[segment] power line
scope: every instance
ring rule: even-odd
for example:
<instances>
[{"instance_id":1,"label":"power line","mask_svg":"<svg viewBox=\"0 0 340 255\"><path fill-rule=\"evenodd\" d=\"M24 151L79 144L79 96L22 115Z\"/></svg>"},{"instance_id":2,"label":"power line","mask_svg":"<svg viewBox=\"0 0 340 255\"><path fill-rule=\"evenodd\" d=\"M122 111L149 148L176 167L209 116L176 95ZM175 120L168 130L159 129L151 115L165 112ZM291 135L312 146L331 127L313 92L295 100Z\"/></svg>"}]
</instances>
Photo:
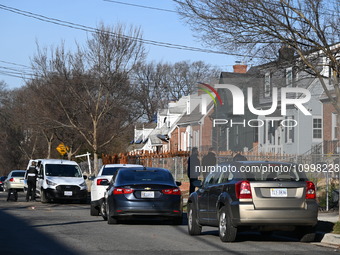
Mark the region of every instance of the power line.
<instances>
[{"instance_id":1,"label":"power line","mask_svg":"<svg viewBox=\"0 0 340 255\"><path fill-rule=\"evenodd\" d=\"M28 66L24 65L11 62L5 61L0 60L1 64L2 63L18 66L22 66L21 67L32 69Z\"/></svg>"},{"instance_id":2,"label":"power line","mask_svg":"<svg viewBox=\"0 0 340 255\"><path fill-rule=\"evenodd\" d=\"M148 6L135 4L127 3L119 1L109 0L102 0L104 1L113 3L117 3L118 4L132 6L142 8L155 10L159 11L163 11L168 12L177 13L176 11L167 9L160 8Z\"/></svg>"},{"instance_id":3,"label":"power line","mask_svg":"<svg viewBox=\"0 0 340 255\"><path fill-rule=\"evenodd\" d=\"M0 4L0 9L14 13L24 16L36 19L42 21L62 26L75 29L93 33L101 31L99 29L79 24L49 17L34 13L7 6ZM242 54L230 53L225 52L199 48L195 47L188 46L176 44L162 42L158 41L143 39L139 37L133 37L120 34L115 34L117 33L107 31L110 35L128 39L132 40L136 40L143 43L156 46L176 49L183 50L199 52L208 53L220 54L233 56L246 57L250 57L257 58L257 57ZM259 57L260 59L264 57Z\"/></svg>"}]
</instances>

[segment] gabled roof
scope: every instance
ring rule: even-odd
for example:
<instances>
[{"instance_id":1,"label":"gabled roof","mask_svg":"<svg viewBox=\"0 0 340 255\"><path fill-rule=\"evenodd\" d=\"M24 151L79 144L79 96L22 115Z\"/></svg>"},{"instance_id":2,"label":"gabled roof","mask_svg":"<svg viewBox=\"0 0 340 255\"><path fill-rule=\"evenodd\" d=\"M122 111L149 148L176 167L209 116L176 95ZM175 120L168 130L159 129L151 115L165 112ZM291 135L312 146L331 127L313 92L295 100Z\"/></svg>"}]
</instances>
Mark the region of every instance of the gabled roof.
<instances>
[{"instance_id":1,"label":"gabled roof","mask_svg":"<svg viewBox=\"0 0 340 255\"><path fill-rule=\"evenodd\" d=\"M203 115L200 111L200 105L199 105L189 114L184 114L177 123L178 126L191 124L198 123L203 118L207 116L207 114ZM208 106L207 109L207 113L211 110L213 106L213 102L211 101Z\"/></svg>"}]
</instances>

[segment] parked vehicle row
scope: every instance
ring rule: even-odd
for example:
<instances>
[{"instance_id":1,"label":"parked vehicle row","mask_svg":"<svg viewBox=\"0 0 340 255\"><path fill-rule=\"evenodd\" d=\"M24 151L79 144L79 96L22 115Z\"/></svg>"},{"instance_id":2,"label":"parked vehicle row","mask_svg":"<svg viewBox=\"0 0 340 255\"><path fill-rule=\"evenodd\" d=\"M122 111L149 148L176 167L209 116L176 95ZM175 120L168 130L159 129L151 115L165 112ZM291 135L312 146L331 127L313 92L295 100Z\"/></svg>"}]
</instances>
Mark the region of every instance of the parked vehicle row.
<instances>
[{"instance_id":1,"label":"parked vehicle row","mask_svg":"<svg viewBox=\"0 0 340 255\"><path fill-rule=\"evenodd\" d=\"M304 172L299 171L290 163L276 162L237 161L225 163L216 166L217 171L210 172L203 181L199 180L193 183L198 189L189 196L187 204L188 231L189 235L200 235L204 226L217 227L221 241L226 242L234 242L238 232L246 230L257 230L261 232L269 232L278 230L291 231L303 242L310 242L314 240L318 213L318 205L316 201L316 191L314 183L309 181ZM173 224L181 224L183 212L183 197L180 189L181 183L175 181L170 171L166 169L145 167L131 164L109 164L103 166L96 177L92 179L90 215L95 216L101 215L108 224L116 224L122 220L127 220L133 217L146 216L167 218L171 220ZM86 202L88 193L85 179L78 164L74 161L62 160L41 159L36 161L38 171L36 192L43 203L58 200L77 200L81 202ZM24 189L25 170L12 170L3 183L5 189Z\"/></svg>"},{"instance_id":2,"label":"parked vehicle row","mask_svg":"<svg viewBox=\"0 0 340 255\"><path fill-rule=\"evenodd\" d=\"M318 206L316 200L316 192L314 184L308 180L303 172L294 171L291 163L273 162L238 161L225 163L215 168L221 171L214 171L207 175L204 181L196 181L194 184L198 189L189 196L187 205L188 231L189 235L200 235L204 226L217 227L221 241L226 242L234 242L239 231L254 229L264 233L278 230L293 231L302 242L312 242L315 237L315 227L317 223ZM91 215L100 215L110 224L116 224L122 219L128 219L133 216L159 216L171 218L174 224L182 224L182 196L179 187L181 183L175 182L170 172L166 169L118 165L108 165L102 167L100 173L94 181L92 185L95 191L91 196ZM105 177L104 170L107 166L112 172Z\"/></svg>"}]
</instances>

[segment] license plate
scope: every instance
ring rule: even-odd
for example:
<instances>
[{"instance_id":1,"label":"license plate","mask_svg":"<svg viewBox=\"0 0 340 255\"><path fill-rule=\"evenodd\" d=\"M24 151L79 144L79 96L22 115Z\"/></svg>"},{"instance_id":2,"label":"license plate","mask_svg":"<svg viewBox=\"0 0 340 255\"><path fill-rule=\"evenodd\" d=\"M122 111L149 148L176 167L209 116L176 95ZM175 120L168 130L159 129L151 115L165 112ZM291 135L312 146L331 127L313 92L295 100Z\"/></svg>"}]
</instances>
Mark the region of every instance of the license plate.
<instances>
[{"instance_id":1,"label":"license plate","mask_svg":"<svg viewBox=\"0 0 340 255\"><path fill-rule=\"evenodd\" d=\"M141 198L154 198L154 191L142 191L141 194Z\"/></svg>"},{"instance_id":2,"label":"license plate","mask_svg":"<svg viewBox=\"0 0 340 255\"><path fill-rule=\"evenodd\" d=\"M22 183L24 183L24 180L22 179L19 181Z\"/></svg>"},{"instance_id":3,"label":"license plate","mask_svg":"<svg viewBox=\"0 0 340 255\"><path fill-rule=\"evenodd\" d=\"M271 197L286 197L288 196L287 189L288 188L272 188L270 189Z\"/></svg>"},{"instance_id":4,"label":"license plate","mask_svg":"<svg viewBox=\"0 0 340 255\"><path fill-rule=\"evenodd\" d=\"M72 191L64 191L64 196L72 196L73 195Z\"/></svg>"}]
</instances>

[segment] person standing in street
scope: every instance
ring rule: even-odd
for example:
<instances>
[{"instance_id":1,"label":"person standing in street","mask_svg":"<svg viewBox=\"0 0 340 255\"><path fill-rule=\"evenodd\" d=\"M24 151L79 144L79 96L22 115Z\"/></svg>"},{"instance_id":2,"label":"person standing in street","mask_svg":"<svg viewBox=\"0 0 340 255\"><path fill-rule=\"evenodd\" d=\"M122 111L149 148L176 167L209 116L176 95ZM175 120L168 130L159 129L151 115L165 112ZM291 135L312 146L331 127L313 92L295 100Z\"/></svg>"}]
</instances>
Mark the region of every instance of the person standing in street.
<instances>
[{"instance_id":1,"label":"person standing in street","mask_svg":"<svg viewBox=\"0 0 340 255\"><path fill-rule=\"evenodd\" d=\"M198 178L200 174L200 161L198 157L198 151L197 147L193 147L192 150L190 157L188 159L188 166L187 173L190 183L189 194L190 194L195 191L195 187L193 184L194 181L198 180ZM198 165L198 169L196 168Z\"/></svg>"},{"instance_id":2,"label":"person standing in street","mask_svg":"<svg viewBox=\"0 0 340 255\"><path fill-rule=\"evenodd\" d=\"M209 148L209 150L207 154L203 157L202 161L203 173L205 178L209 173L211 167L215 167L217 162L216 158L216 154L213 152L213 148Z\"/></svg>"},{"instance_id":3,"label":"person standing in street","mask_svg":"<svg viewBox=\"0 0 340 255\"><path fill-rule=\"evenodd\" d=\"M26 201L28 202L31 197L31 201L35 201L36 185L36 183L38 172L36 168L35 162L32 162L32 164L27 171L27 185L28 187L26 197Z\"/></svg>"}]
</instances>

